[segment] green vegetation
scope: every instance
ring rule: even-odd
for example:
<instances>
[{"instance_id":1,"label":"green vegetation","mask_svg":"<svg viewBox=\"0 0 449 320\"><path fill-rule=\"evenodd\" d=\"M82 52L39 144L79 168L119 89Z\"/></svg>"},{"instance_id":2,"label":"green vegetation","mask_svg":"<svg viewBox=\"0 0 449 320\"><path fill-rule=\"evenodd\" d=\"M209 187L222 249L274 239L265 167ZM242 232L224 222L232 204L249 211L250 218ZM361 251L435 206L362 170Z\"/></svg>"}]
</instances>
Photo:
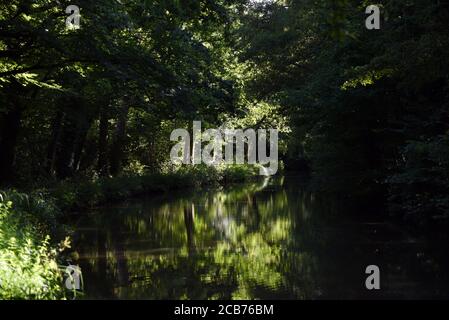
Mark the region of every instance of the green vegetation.
<instances>
[{"instance_id":1,"label":"green vegetation","mask_svg":"<svg viewBox=\"0 0 449 320\"><path fill-rule=\"evenodd\" d=\"M81 9L81 30L66 30L65 25L67 1L55 2L43 0L15 0L0 6L0 186L6 189L17 188L31 194L41 194L44 200L54 204L58 212L89 207L138 195L200 185L231 182L247 178L253 172L252 168L173 168L169 160L170 144L169 139L172 129L184 127L193 120L202 120L206 126L218 126L222 118L236 114L241 105L238 101L239 92L227 60L231 50L227 45L231 7L236 8L232 1L128 1L124 4L110 1L80 1L76 3ZM8 298L54 298L58 296L52 265L56 253L53 245L46 242L46 233L59 240L62 236L58 231L58 217L39 213L32 208L19 209L15 205L3 208L1 257L2 269L0 279L4 296ZM42 290L40 276L48 280L47 291L16 293L24 281L28 281L27 289ZM15 265L30 269L20 282L17 277L10 277L10 268ZM22 214L33 219L16 221ZM16 285L15 289L7 287L4 277L8 278L8 285ZM35 223L47 227L35 230ZM29 257L19 251L29 252Z\"/></svg>"},{"instance_id":2,"label":"green vegetation","mask_svg":"<svg viewBox=\"0 0 449 320\"><path fill-rule=\"evenodd\" d=\"M95 181L90 182L76 181L62 182L53 189L49 189L44 192L54 199L57 207L65 211L74 210L92 207L111 202L125 200L131 197L184 189L223 185L231 183L242 182L248 181L255 178L258 173L257 167L245 165L233 165L217 167L210 167L203 165L199 166L182 168L175 172L169 173L162 173L135 175L125 175L113 178L101 178Z\"/></svg>"},{"instance_id":3,"label":"green vegetation","mask_svg":"<svg viewBox=\"0 0 449 320\"><path fill-rule=\"evenodd\" d=\"M307 172L312 177L310 188L340 194L349 199L383 199L390 213L412 225L420 225L438 218L449 219L449 70L447 26L449 7L444 1L414 0L381 1L381 30L367 30L365 26L365 8L370 1L340 0L275 0L271 1L231 0L95 0L80 0L75 4L81 8L81 28L69 31L65 25L67 1L29 0L12 0L0 6L0 188L28 193L35 206L22 206L20 199L2 202L0 265L0 287L6 298L19 297L53 298L59 296L53 267L56 251L46 238L47 233L56 241L64 237L59 225L64 212L94 206L143 194L244 180L254 175L256 168L246 166L194 167L175 165L170 161L170 133L177 128L191 129L192 121L202 121L203 129L223 127L243 128L277 128L280 132L280 156L286 170ZM27 291L19 292L19 273L11 274L10 267L22 265Z\"/></svg>"},{"instance_id":4,"label":"green vegetation","mask_svg":"<svg viewBox=\"0 0 449 320\"><path fill-rule=\"evenodd\" d=\"M412 222L428 222L435 216L449 218L449 158L448 149L449 127L448 115L449 87L449 67L446 53L449 49L449 39L446 26L449 15L449 5L440 1L415 0L379 1L381 12L381 30L369 30L365 29L365 7L373 3L366 1L301 1L274 1L271 5L259 6L243 17L240 46L244 60L249 65L247 95L280 105L282 114L288 116L292 134L288 136L286 165L292 169L311 167L315 188L343 194L347 196L364 196L372 199L374 193L381 194L388 203L391 212Z\"/></svg>"},{"instance_id":5,"label":"green vegetation","mask_svg":"<svg viewBox=\"0 0 449 320\"><path fill-rule=\"evenodd\" d=\"M94 182L79 182L75 181L63 182L52 189L43 189L33 192L31 196L11 191L1 193L0 210L0 299L58 299L66 297L62 285L62 272L58 267L57 261L63 248L50 241L50 235L63 237L64 231L58 220L62 211L78 210L92 207L114 201L124 200L134 196L145 195L152 193L165 192L185 188L245 181L254 178L257 173L257 169L252 167L235 165L218 168L205 166L188 168L169 174L152 174L100 179Z\"/></svg>"},{"instance_id":6,"label":"green vegetation","mask_svg":"<svg viewBox=\"0 0 449 320\"><path fill-rule=\"evenodd\" d=\"M35 217L43 213L48 216L53 209L46 207L42 201L34 201L27 198L27 204L21 207L8 200L0 202L0 299L57 299L65 297L61 286L62 278L56 261L57 253L50 244L50 236L42 236L47 230L47 224L42 224L41 220ZM15 194L13 198L19 196Z\"/></svg>"},{"instance_id":7,"label":"green vegetation","mask_svg":"<svg viewBox=\"0 0 449 320\"><path fill-rule=\"evenodd\" d=\"M101 209L95 215L102 227L98 232L83 232L80 241L84 249L83 254L88 257L86 269L91 270L90 275L94 274L100 284L91 289L91 293L98 291L99 296L129 299L266 299L281 286L291 288L295 297L314 297L315 275L324 271L317 269L317 259L309 246L320 247L325 240L322 236L311 244L304 241L305 232L310 223L307 211L312 207L318 208L322 201L313 201L312 195L303 193L296 184L294 188L267 193L263 180L239 186L200 193L183 194L175 199L152 199L115 208ZM153 242L158 250L151 254L136 249L135 245L142 242ZM118 284L120 279L132 279L132 289ZM122 242L131 243L131 247L122 248ZM300 212L289 210L294 207L300 208ZM296 252L291 248L301 248L301 252Z\"/></svg>"},{"instance_id":8,"label":"green vegetation","mask_svg":"<svg viewBox=\"0 0 449 320\"><path fill-rule=\"evenodd\" d=\"M190 128L192 120L202 121L205 128L224 126L239 128L278 128L281 132L280 154L288 170L311 170L316 188L367 196L375 192L386 195L392 212L418 220L436 216L447 216L449 211L447 146L448 134L448 60L444 57L449 47L445 24L449 14L447 5L439 1L416 0L381 3L381 30L365 29L365 1L346 1L279 0L256 3L249 1L127 1L123 4L107 1L81 1L77 4L81 9L81 29L65 30L65 0L59 4L41 0L27 1L15 0L0 9L0 185L39 189L44 181L57 185L61 180L88 181L125 175L171 172L175 170L169 160L170 143L168 137L174 128Z\"/></svg>"}]
</instances>

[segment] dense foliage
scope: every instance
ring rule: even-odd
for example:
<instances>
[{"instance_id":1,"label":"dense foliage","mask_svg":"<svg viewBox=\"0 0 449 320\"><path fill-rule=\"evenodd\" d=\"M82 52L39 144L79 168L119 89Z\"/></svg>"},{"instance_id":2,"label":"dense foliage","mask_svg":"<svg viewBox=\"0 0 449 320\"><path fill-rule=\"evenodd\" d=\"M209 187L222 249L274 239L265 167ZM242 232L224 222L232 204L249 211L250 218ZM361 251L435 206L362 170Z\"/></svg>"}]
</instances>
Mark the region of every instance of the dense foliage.
<instances>
[{"instance_id":1,"label":"dense foliage","mask_svg":"<svg viewBox=\"0 0 449 320\"><path fill-rule=\"evenodd\" d=\"M315 188L352 196L382 196L391 212L417 223L449 216L449 70L447 24L449 17L449 4L438 0L411 0L381 1L381 30L367 30L365 25L367 1L329 0L163 0L77 0L81 12L80 29L66 29L66 10L71 1L29 0L1 0L0 5L0 187L42 191L48 199L56 201L55 211L97 204L148 192L220 181L242 180L253 174L254 170L244 166L228 168L184 168L173 165L170 160L170 134L174 128L191 128L193 120L202 120L204 128L224 126L239 128L278 128L280 132L280 156L287 170L309 171ZM54 233L58 223L55 214L28 208L23 210L2 201L0 211L0 298L55 298L54 250L49 247L45 235ZM23 222L16 211L37 220L34 224ZM22 278L10 268L24 266ZM27 270L27 264L39 268Z\"/></svg>"},{"instance_id":2,"label":"dense foliage","mask_svg":"<svg viewBox=\"0 0 449 320\"><path fill-rule=\"evenodd\" d=\"M65 24L65 10L69 2L37 1L13 1L0 9L0 58L0 108L1 122L0 147L2 151L0 166L0 180L2 184L20 181L28 183L38 177L64 179L83 174L91 177L95 174L106 176L120 174L124 167L144 167L151 171L161 170L169 155L169 135L173 128L183 127L194 119L216 124L223 112L231 114L236 110L238 93L221 57L229 17L227 11L229 1L126 1L126 5L113 1L80 1L76 4L81 8L81 29L67 30Z\"/></svg>"},{"instance_id":3,"label":"dense foliage","mask_svg":"<svg viewBox=\"0 0 449 320\"><path fill-rule=\"evenodd\" d=\"M248 81L249 92L255 97L280 104L285 115L289 116L293 134L288 145L288 159L294 168L306 160L312 168L318 187L330 190L339 190L349 194L369 194L376 190L387 194L394 212L401 212L415 219L449 214L448 137L449 66L446 54L449 49L449 39L446 26L449 15L449 7L446 2L425 0L405 1L381 1L381 30L368 30L365 25L367 1L329 1L287 0L256 7L244 20L240 45L243 50L242 57L251 67L254 76Z\"/></svg>"},{"instance_id":4,"label":"dense foliage","mask_svg":"<svg viewBox=\"0 0 449 320\"><path fill-rule=\"evenodd\" d=\"M52 248L49 235L44 236L48 231L48 224L44 223L44 216L49 219L56 213L55 209L41 199L31 199L23 195L17 194L3 195L0 202L0 299L58 299L64 297L64 292L61 288L62 276L56 261L58 251ZM9 198L18 200L14 205Z\"/></svg>"}]
</instances>

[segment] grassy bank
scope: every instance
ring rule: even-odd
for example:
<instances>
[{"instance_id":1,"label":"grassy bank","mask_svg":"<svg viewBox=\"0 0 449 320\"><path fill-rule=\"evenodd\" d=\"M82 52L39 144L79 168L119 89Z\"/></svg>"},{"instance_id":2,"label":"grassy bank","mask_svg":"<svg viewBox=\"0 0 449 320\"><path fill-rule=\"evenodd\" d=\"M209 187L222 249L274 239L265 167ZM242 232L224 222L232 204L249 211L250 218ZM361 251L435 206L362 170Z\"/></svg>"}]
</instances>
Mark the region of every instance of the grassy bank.
<instances>
[{"instance_id":1,"label":"grassy bank","mask_svg":"<svg viewBox=\"0 0 449 320\"><path fill-rule=\"evenodd\" d=\"M169 173L144 174L140 175L128 175L112 178L102 178L94 181L74 180L66 182L62 182L52 188L40 190L47 195L48 197L54 199L57 207L64 211L83 209L115 201L118 201L137 196L183 189L226 184L238 182L243 182L253 178L258 174L257 168L246 166L235 166L214 167L200 166L183 168L175 172Z\"/></svg>"},{"instance_id":2,"label":"grassy bank","mask_svg":"<svg viewBox=\"0 0 449 320\"><path fill-rule=\"evenodd\" d=\"M230 166L219 168L200 166L184 168L173 173L132 175L88 181L80 179L62 182L55 185L44 187L31 191L26 194L10 190L1 193L0 202L0 299L64 299L63 278L57 262L64 247L56 242L65 238L64 229L59 222L65 212L86 208L141 195L171 191L179 189L242 182L256 176L259 172L256 168L245 166Z\"/></svg>"}]
</instances>

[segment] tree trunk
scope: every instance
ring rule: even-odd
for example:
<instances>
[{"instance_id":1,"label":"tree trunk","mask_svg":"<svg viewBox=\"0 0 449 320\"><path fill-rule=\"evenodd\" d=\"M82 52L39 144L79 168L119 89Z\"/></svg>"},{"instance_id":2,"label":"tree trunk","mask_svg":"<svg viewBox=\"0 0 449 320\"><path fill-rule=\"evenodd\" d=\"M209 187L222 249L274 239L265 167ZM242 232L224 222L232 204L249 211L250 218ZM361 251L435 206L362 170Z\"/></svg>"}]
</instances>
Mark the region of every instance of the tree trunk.
<instances>
[{"instance_id":1,"label":"tree trunk","mask_svg":"<svg viewBox=\"0 0 449 320\"><path fill-rule=\"evenodd\" d=\"M105 108L101 108L100 113L99 125L98 146L98 161L97 168L100 176L109 176L108 167L107 147L108 143L108 119Z\"/></svg>"},{"instance_id":2,"label":"tree trunk","mask_svg":"<svg viewBox=\"0 0 449 320\"><path fill-rule=\"evenodd\" d=\"M0 136L0 184L7 184L11 182L13 178L14 174L13 167L15 156L15 151L17 143L21 125L20 124L22 113L22 111L20 107L16 105L13 109L7 112L3 117L1 125Z\"/></svg>"},{"instance_id":3,"label":"tree trunk","mask_svg":"<svg viewBox=\"0 0 449 320\"><path fill-rule=\"evenodd\" d=\"M79 172L80 168L80 165L83 153L84 148L89 130L90 130L93 121L93 117L89 117L89 118L85 120L80 123L75 142L73 160L72 168L73 172Z\"/></svg>"},{"instance_id":4,"label":"tree trunk","mask_svg":"<svg viewBox=\"0 0 449 320\"><path fill-rule=\"evenodd\" d=\"M130 107L128 102L129 101L125 100L121 109L118 116L118 120L111 149L110 166L110 171L113 176L117 175L121 172L122 168L122 163L123 159L125 142L126 128L126 124L128 116L128 112Z\"/></svg>"},{"instance_id":5,"label":"tree trunk","mask_svg":"<svg viewBox=\"0 0 449 320\"><path fill-rule=\"evenodd\" d=\"M184 207L184 220L186 229L187 239L188 250L189 256L190 256L194 255L196 251L195 240L195 233L194 212L194 205L192 204L193 205L189 206L188 205Z\"/></svg>"},{"instance_id":6,"label":"tree trunk","mask_svg":"<svg viewBox=\"0 0 449 320\"><path fill-rule=\"evenodd\" d=\"M50 142L47 149L47 155L46 170L51 176L55 176L55 165L57 146L59 142L61 135L62 128L62 124L64 120L64 113L62 110L58 109L52 124L52 133L51 137Z\"/></svg>"}]
</instances>

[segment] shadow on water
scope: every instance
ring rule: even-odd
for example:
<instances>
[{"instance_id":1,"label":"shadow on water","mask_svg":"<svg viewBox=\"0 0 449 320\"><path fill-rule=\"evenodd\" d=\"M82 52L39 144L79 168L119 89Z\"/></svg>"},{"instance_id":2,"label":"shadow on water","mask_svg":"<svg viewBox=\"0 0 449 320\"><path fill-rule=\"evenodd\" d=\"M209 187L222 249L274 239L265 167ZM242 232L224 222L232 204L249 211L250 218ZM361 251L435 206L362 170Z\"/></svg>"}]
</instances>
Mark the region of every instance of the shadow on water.
<instances>
[{"instance_id":1,"label":"shadow on water","mask_svg":"<svg viewBox=\"0 0 449 320\"><path fill-rule=\"evenodd\" d=\"M306 192L295 176L234 186L220 190L206 190L194 193L174 194L130 201L90 212L77 222L74 247L80 255L79 263L83 271L86 297L97 299L111 298L116 299L316 299L449 298L447 270L447 244L434 244L412 237L396 225L380 220L346 212L340 200L327 196ZM365 288L365 268L373 264L379 266L381 271L381 291L370 291Z\"/></svg>"}]
</instances>

